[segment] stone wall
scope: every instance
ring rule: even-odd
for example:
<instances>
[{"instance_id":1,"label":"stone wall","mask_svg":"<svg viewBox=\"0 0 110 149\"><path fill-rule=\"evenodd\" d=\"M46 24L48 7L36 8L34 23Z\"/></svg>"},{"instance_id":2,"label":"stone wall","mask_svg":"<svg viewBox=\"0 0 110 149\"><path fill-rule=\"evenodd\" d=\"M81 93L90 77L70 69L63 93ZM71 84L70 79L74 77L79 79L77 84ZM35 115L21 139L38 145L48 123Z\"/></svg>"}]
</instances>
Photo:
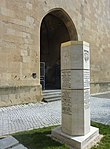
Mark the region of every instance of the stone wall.
<instances>
[{"instance_id":1,"label":"stone wall","mask_svg":"<svg viewBox=\"0 0 110 149\"><path fill-rule=\"evenodd\" d=\"M96 92L101 92L105 91L110 90L110 62L109 64L110 53L110 4L109 0L80 0L80 3L76 0L68 0L68 2L60 0L4 0L0 0L0 94L4 96L0 96L0 105L10 105L24 103L41 100L40 71L40 62L40 30L41 22L44 16L53 9L60 8L66 12L72 19L77 31L78 35L78 40L84 40L90 43L91 59L91 93ZM20 98L16 98L15 96L23 92L27 96L27 100L23 96ZM13 91L14 89L14 96L10 99L13 100L9 102L9 97ZM36 91L32 93L34 95L31 96L31 88L33 89L35 86ZM33 78L33 73L36 73L36 78ZM25 88L26 89L30 90L29 92L25 92ZM1 103L3 99L3 104Z\"/></svg>"},{"instance_id":2,"label":"stone wall","mask_svg":"<svg viewBox=\"0 0 110 149\"><path fill-rule=\"evenodd\" d=\"M23 103L34 102L38 101L42 99L41 92L41 88L39 78L39 59L38 38L38 28L36 28L37 24L36 21L37 21L32 14L35 13L36 15L37 13L33 11L35 10L36 6L32 0L33 4L30 3L26 0L0 0L0 106L4 106ZM36 78L33 78L33 73L36 73ZM37 19L37 14L36 16Z\"/></svg>"},{"instance_id":3,"label":"stone wall","mask_svg":"<svg viewBox=\"0 0 110 149\"><path fill-rule=\"evenodd\" d=\"M35 103L35 102L40 100L41 98L41 89L39 87L33 86L25 86L17 87L13 87L9 86L11 87L1 87L0 90L0 107L3 106L7 106L20 104L23 103L21 104L27 103L31 103L29 102Z\"/></svg>"},{"instance_id":4,"label":"stone wall","mask_svg":"<svg viewBox=\"0 0 110 149\"><path fill-rule=\"evenodd\" d=\"M47 0L49 1L39 1L38 6L38 23L40 27L41 22L43 17L51 10L55 8L61 8L66 11L69 16L70 16L74 23L78 34L78 40L84 40L90 43L91 59L91 93L102 92L109 90L110 90L110 65L109 61L110 53L110 41L109 43L110 37L110 4L109 0L96 0L98 1L92 0L94 1L88 0L82 0L78 3L77 0L69 0L67 4L66 2L60 0L58 1L53 1Z\"/></svg>"}]
</instances>

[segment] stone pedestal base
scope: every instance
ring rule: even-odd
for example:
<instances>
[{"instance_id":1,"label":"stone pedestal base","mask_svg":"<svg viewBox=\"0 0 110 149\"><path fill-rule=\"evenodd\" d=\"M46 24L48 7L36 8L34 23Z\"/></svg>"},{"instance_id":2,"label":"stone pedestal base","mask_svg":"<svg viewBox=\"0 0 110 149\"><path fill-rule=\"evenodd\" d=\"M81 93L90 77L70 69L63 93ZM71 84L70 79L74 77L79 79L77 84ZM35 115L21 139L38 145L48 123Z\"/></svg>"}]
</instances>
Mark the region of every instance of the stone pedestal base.
<instances>
[{"instance_id":1,"label":"stone pedestal base","mask_svg":"<svg viewBox=\"0 0 110 149\"><path fill-rule=\"evenodd\" d=\"M58 127L53 130L52 131L52 138L60 142L68 145L69 146L71 147L69 148L76 149L90 149L95 143L99 141L99 129L94 127L90 127L90 131L87 135L83 136L70 136L62 132L61 127Z\"/></svg>"}]
</instances>

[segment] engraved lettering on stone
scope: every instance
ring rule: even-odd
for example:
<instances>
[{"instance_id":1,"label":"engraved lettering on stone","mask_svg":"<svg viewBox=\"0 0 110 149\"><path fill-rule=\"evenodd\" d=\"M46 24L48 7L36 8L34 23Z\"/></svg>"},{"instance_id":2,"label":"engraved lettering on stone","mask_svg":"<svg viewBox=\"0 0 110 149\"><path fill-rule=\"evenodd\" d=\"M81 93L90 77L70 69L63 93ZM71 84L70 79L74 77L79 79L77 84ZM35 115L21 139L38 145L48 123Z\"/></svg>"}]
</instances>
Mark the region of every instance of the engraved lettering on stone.
<instances>
[{"instance_id":1,"label":"engraved lettering on stone","mask_svg":"<svg viewBox=\"0 0 110 149\"><path fill-rule=\"evenodd\" d=\"M64 66L67 66L70 60L69 58L70 58L69 52L67 51L66 50L63 54L63 62Z\"/></svg>"},{"instance_id":2,"label":"engraved lettering on stone","mask_svg":"<svg viewBox=\"0 0 110 149\"><path fill-rule=\"evenodd\" d=\"M90 107L90 90L85 90L84 93L84 105L85 109L91 108Z\"/></svg>"},{"instance_id":3,"label":"engraved lettering on stone","mask_svg":"<svg viewBox=\"0 0 110 149\"><path fill-rule=\"evenodd\" d=\"M62 91L62 113L70 115L72 114L72 109L71 96L69 91Z\"/></svg>"},{"instance_id":4,"label":"engraved lettering on stone","mask_svg":"<svg viewBox=\"0 0 110 149\"><path fill-rule=\"evenodd\" d=\"M88 70L84 70L84 87L86 88L90 88L90 71Z\"/></svg>"},{"instance_id":5,"label":"engraved lettering on stone","mask_svg":"<svg viewBox=\"0 0 110 149\"><path fill-rule=\"evenodd\" d=\"M62 71L62 88L70 88L71 86L71 71Z\"/></svg>"}]
</instances>

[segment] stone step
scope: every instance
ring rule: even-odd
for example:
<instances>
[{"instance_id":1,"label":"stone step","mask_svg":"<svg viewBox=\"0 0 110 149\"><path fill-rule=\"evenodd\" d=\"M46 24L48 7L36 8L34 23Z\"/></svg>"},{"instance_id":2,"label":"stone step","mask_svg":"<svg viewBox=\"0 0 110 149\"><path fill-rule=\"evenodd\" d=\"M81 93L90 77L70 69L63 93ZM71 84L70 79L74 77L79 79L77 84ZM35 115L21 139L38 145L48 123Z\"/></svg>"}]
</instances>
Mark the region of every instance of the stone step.
<instances>
[{"instance_id":1,"label":"stone step","mask_svg":"<svg viewBox=\"0 0 110 149\"><path fill-rule=\"evenodd\" d=\"M8 137L7 137L3 139L0 140L0 149L6 149L14 146L19 144L19 143L14 137L10 136Z\"/></svg>"},{"instance_id":2,"label":"stone step","mask_svg":"<svg viewBox=\"0 0 110 149\"><path fill-rule=\"evenodd\" d=\"M56 95L60 95L61 97L61 92L53 92L55 93L51 92L53 93L49 92L51 93L43 93L43 96L47 97L46 96Z\"/></svg>"},{"instance_id":3,"label":"stone step","mask_svg":"<svg viewBox=\"0 0 110 149\"><path fill-rule=\"evenodd\" d=\"M21 144L18 144L18 145L11 148L12 149L28 149Z\"/></svg>"},{"instance_id":4,"label":"stone step","mask_svg":"<svg viewBox=\"0 0 110 149\"><path fill-rule=\"evenodd\" d=\"M12 136L8 136L8 137L1 139L0 140L0 149L28 149L21 144L18 143L20 142L13 137Z\"/></svg>"},{"instance_id":5,"label":"stone step","mask_svg":"<svg viewBox=\"0 0 110 149\"><path fill-rule=\"evenodd\" d=\"M47 90L43 91L43 100L46 102L50 102L54 101L61 100L61 90Z\"/></svg>"},{"instance_id":6,"label":"stone step","mask_svg":"<svg viewBox=\"0 0 110 149\"><path fill-rule=\"evenodd\" d=\"M61 90L59 89L57 90L43 90L43 93L51 93L49 92L53 93L57 92L61 92Z\"/></svg>"},{"instance_id":7,"label":"stone step","mask_svg":"<svg viewBox=\"0 0 110 149\"><path fill-rule=\"evenodd\" d=\"M44 96L45 99L49 99L58 97L62 97L60 95L56 94L54 95L50 95Z\"/></svg>"},{"instance_id":8,"label":"stone step","mask_svg":"<svg viewBox=\"0 0 110 149\"><path fill-rule=\"evenodd\" d=\"M49 98L43 100L46 102L51 102L61 100L61 98L60 97L57 97L53 98Z\"/></svg>"}]
</instances>

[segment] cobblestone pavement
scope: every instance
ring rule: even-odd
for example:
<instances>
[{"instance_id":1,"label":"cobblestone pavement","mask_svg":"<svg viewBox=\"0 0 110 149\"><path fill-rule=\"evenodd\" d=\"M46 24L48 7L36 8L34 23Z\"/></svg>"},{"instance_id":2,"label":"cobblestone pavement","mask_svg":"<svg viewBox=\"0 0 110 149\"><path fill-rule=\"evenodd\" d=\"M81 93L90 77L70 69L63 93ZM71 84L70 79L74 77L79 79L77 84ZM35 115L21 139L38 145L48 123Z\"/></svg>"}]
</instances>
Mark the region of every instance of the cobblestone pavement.
<instances>
[{"instance_id":1,"label":"cobblestone pavement","mask_svg":"<svg viewBox=\"0 0 110 149\"><path fill-rule=\"evenodd\" d=\"M54 101L56 102L45 103L43 102L34 104L22 105L0 108L0 136L1 136L21 131L29 130L35 128L40 128L49 126L53 125L57 125L61 124L61 101ZM110 126L110 99L105 99L101 98L91 97L91 119L94 121L100 122L105 124L109 124Z\"/></svg>"},{"instance_id":2,"label":"cobblestone pavement","mask_svg":"<svg viewBox=\"0 0 110 149\"><path fill-rule=\"evenodd\" d=\"M110 99L104 98L91 97L91 119L94 121L108 125L110 125Z\"/></svg>"}]
</instances>

